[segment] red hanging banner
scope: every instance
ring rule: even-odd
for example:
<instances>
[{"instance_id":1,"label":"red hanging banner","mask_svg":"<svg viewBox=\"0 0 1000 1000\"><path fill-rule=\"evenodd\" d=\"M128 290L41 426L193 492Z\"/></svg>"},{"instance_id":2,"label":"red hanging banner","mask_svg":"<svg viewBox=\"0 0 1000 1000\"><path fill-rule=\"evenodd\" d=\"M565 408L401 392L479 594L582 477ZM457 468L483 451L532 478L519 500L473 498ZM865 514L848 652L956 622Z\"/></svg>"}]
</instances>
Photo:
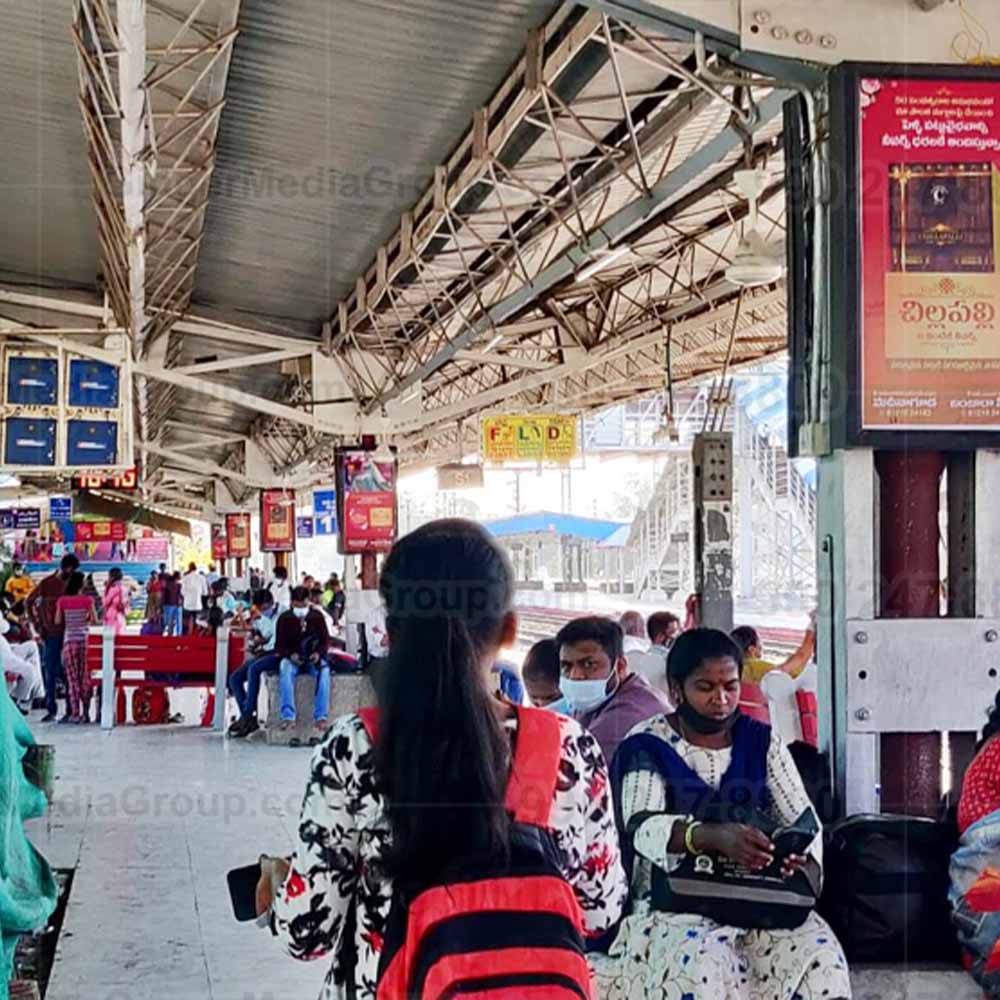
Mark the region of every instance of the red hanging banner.
<instances>
[{"instance_id":1,"label":"red hanging banner","mask_svg":"<svg viewBox=\"0 0 1000 1000\"><path fill-rule=\"evenodd\" d=\"M214 560L221 561L228 558L228 547L225 526L222 524L211 524L211 543L212 557Z\"/></svg>"},{"instance_id":2,"label":"red hanging banner","mask_svg":"<svg viewBox=\"0 0 1000 1000\"><path fill-rule=\"evenodd\" d=\"M251 558L251 517L249 513L228 513L225 518L226 543L228 552L230 558Z\"/></svg>"},{"instance_id":3,"label":"red hanging banner","mask_svg":"<svg viewBox=\"0 0 1000 1000\"><path fill-rule=\"evenodd\" d=\"M368 552L387 552L392 546L397 536L397 464L395 458L388 462L376 461L373 453L359 448L338 450L336 454L337 478L338 520L340 525L339 546L342 554L360 554Z\"/></svg>"},{"instance_id":4,"label":"red hanging banner","mask_svg":"<svg viewBox=\"0 0 1000 1000\"><path fill-rule=\"evenodd\" d=\"M295 548L295 500L293 491L280 489L261 490L260 499L261 549L265 552L293 552Z\"/></svg>"}]
</instances>

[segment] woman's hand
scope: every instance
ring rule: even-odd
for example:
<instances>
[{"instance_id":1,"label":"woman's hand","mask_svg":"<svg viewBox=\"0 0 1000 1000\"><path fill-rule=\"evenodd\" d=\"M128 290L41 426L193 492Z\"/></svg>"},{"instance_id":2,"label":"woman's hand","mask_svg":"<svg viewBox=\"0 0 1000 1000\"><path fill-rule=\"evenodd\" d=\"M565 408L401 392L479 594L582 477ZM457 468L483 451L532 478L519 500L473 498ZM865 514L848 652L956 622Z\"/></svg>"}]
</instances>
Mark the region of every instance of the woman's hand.
<instances>
[{"instance_id":1,"label":"woman's hand","mask_svg":"<svg viewBox=\"0 0 1000 1000\"><path fill-rule=\"evenodd\" d=\"M786 880L791 879L796 873L805 871L809 858L803 855L790 855L783 860L781 872L782 878Z\"/></svg>"},{"instance_id":2,"label":"woman's hand","mask_svg":"<svg viewBox=\"0 0 1000 1000\"><path fill-rule=\"evenodd\" d=\"M709 851L722 855L739 864L752 870L764 869L773 862L774 846L766 835L760 830L752 826L741 824L723 824L707 823L700 826L694 831L693 838L694 846L699 850Z\"/></svg>"},{"instance_id":3,"label":"woman's hand","mask_svg":"<svg viewBox=\"0 0 1000 1000\"><path fill-rule=\"evenodd\" d=\"M266 856L262 856L260 861L261 867L261 876L257 884L255 897L257 915L261 916L269 910L273 903L275 888L284 883L290 869L290 862L286 859Z\"/></svg>"}]
</instances>

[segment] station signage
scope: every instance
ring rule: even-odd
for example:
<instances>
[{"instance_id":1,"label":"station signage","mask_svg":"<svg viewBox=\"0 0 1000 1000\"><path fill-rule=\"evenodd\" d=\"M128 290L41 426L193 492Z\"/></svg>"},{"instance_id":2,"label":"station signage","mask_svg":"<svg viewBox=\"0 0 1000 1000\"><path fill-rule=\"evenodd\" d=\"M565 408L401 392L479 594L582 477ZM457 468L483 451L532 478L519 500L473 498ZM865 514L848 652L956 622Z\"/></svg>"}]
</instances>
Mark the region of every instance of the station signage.
<instances>
[{"instance_id":1,"label":"station signage","mask_svg":"<svg viewBox=\"0 0 1000 1000\"><path fill-rule=\"evenodd\" d=\"M337 534L337 494L334 488L313 491L314 526L315 536L332 536Z\"/></svg>"},{"instance_id":2,"label":"station signage","mask_svg":"<svg viewBox=\"0 0 1000 1000\"><path fill-rule=\"evenodd\" d=\"M578 456L577 417L573 416L548 415L502 416L484 417L482 421L482 454L485 461L500 463L510 461L530 461L568 463Z\"/></svg>"},{"instance_id":3,"label":"station signage","mask_svg":"<svg viewBox=\"0 0 1000 1000\"><path fill-rule=\"evenodd\" d=\"M995 78L914 70L912 77L860 72L852 78L854 118L858 136L857 216L860 251L858 291L858 395L854 407L859 432L1000 432L1000 83Z\"/></svg>"},{"instance_id":4,"label":"station signage","mask_svg":"<svg viewBox=\"0 0 1000 1000\"><path fill-rule=\"evenodd\" d=\"M442 466L437 469L438 489L443 491L447 490L456 491L475 489L480 489L484 487L484 471L482 465L478 464L473 465L456 463Z\"/></svg>"},{"instance_id":5,"label":"station signage","mask_svg":"<svg viewBox=\"0 0 1000 1000\"><path fill-rule=\"evenodd\" d=\"M72 516L72 497L58 497L54 496L49 498L49 520L69 520Z\"/></svg>"},{"instance_id":6,"label":"station signage","mask_svg":"<svg viewBox=\"0 0 1000 1000\"><path fill-rule=\"evenodd\" d=\"M0 511L0 528L7 530L36 530L41 528L41 509L36 507L27 508L10 508Z\"/></svg>"},{"instance_id":7,"label":"station signage","mask_svg":"<svg viewBox=\"0 0 1000 1000\"><path fill-rule=\"evenodd\" d=\"M131 468L120 473L108 474L103 473L81 474L73 477L72 484L74 489L85 490L94 490L109 489L121 492L130 492L138 490L138 472L136 468Z\"/></svg>"},{"instance_id":8,"label":"station signage","mask_svg":"<svg viewBox=\"0 0 1000 1000\"><path fill-rule=\"evenodd\" d=\"M301 516L296 518L296 536L300 539L311 539L315 536L314 523L314 518L309 516Z\"/></svg>"}]
</instances>

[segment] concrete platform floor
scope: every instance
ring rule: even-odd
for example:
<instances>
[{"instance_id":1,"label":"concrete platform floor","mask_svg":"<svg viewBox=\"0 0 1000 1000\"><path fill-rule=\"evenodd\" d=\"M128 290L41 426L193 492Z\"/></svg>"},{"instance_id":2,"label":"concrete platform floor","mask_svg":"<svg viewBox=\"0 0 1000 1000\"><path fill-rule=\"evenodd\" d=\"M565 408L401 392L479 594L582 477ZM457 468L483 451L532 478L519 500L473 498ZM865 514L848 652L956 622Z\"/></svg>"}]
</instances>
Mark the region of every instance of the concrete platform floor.
<instances>
[{"instance_id":1,"label":"concrete platform floor","mask_svg":"<svg viewBox=\"0 0 1000 1000\"><path fill-rule=\"evenodd\" d=\"M48 1000L153 1000L276 1000L280 997L317 998L327 963L304 964L288 958L268 931L233 920L225 875L229 869L254 862L260 853L289 853L308 770L311 750L266 746L263 741L227 741L209 731L191 727L120 727L107 734L97 728L32 724L38 742L56 745L56 795L49 817L30 824L32 840L53 866L77 869L47 996Z\"/></svg>"}]
</instances>

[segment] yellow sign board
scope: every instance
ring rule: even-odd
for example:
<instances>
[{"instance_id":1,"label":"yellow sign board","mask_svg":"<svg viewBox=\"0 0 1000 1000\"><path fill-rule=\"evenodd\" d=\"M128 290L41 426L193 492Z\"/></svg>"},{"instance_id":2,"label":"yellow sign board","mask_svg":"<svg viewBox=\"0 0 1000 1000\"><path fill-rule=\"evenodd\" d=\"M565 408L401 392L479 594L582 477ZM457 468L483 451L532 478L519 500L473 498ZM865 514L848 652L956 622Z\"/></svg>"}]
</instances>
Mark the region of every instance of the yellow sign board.
<instances>
[{"instance_id":1,"label":"yellow sign board","mask_svg":"<svg viewBox=\"0 0 1000 1000\"><path fill-rule=\"evenodd\" d=\"M482 421L482 452L484 460L491 462L520 461L547 461L561 463L569 462L578 455L577 430L577 420L576 416L552 415L511 416L484 417Z\"/></svg>"}]
</instances>

